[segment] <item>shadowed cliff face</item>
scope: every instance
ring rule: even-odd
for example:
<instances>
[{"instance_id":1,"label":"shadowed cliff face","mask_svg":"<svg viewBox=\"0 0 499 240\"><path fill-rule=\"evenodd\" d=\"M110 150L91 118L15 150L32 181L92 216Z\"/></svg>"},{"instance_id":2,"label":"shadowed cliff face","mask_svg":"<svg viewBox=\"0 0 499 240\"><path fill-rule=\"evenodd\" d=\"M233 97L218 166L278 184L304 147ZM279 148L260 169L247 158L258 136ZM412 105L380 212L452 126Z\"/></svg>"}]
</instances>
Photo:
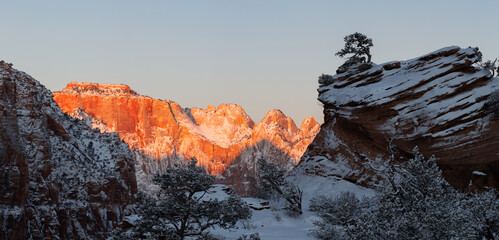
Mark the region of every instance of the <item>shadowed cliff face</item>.
<instances>
[{"instance_id":1,"label":"shadowed cliff face","mask_svg":"<svg viewBox=\"0 0 499 240\"><path fill-rule=\"evenodd\" d=\"M324 104L324 114L325 122L316 138L310 145L293 173L310 174L324 176L337 176L353 182L369 185L376 184L380 179L362 164L379 157L388 159L387 145L391 140L395 148L396 158L410 158L413 147L418 146L421 153L428 157L433 155L439 159L438 163L448 181L455 187L466 188L472 179L476 187L487 185L499 188L499 122L493 119L487 105L487 98L495 90L499 89L499 80L492 77L488 71L472 66L478 59L477 50L470 48L448 47L412 60L374 65L370 67L363 64L353 66L345 72L320 83L318 99Z\"/></svg>"},{"instance_id":2,"label":"shadowed cliff face","mask_svg":"<svg viewBox=\"0 0 499 240\"><path fill-rule=\"evenodd\" d=\"M201 165L205 166L210 173L219 175L246 149L254 146L262 140L267 140L274 146L280 149L294 160L292 165L296 164L308 145L319 131L319 124L312 118L305 119L300 130L293 121L278 110L272 110L265 116L262 122L255 124L240 106L233 104L222 104L217 107L210 106L206 109L192 108L183 108L175 102L155 99L139 95L124 85L118 85L87 83L70 83L66 88L58 92L54 92L54 100L58 103L62 110L76 118L85 119L91 125L98 128L103 132L116 132L130 147L134 153L137 165L137 176L140 189L147 189L150 185L147 175L171 166L175 163L180 162L195 156ZM240 175L223 175L227 178L239 179Z\"/></svg>"},{"instance_id":3,"label":"shadowed cliff face","mask_svg":"<svg viewBox=\"0 0 499 240\"><path fill-rule=\"evenodd\" d=\"M2 61L0 67L0 239L105 239L121 220L127 205L135 202L134 198L137 188L132 154L125 143L121 142L117 134L101 134L79 121L65 115L52 99L52 93L24 72L18 71Z\"/></svg>"}]
</instances>

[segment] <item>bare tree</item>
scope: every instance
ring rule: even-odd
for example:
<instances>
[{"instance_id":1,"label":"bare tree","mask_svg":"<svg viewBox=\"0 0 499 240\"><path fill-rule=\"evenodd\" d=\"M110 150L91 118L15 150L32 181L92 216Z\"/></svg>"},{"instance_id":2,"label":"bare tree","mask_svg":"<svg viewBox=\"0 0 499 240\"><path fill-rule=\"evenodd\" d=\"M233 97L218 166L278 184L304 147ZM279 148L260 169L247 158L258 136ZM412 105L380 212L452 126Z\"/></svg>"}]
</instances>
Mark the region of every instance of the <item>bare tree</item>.
<instances>
[{"instance_id":1,"label":"bare tree","mask_svg":"<svg viewBox=\"0 0 499 240\"><path fill-rule=\"evenodd\" d=\"M298 214L302 214L302 197L303 191L298 187L292 184L285 180L284 176L285 170L277 168L274 164L267 161L263 159L258 159L258 161L260 172L259 177L263 186L267 190L272 190L276 192L280 195L287 201L288 205L287 209Z\"/></svg>"},{"instance_id":2,"label":"bare tree","mask_svg":"<svg viewBox=\"0 0 499 240\"><path fill-rule=\"evenodd\" d=\"M496 68L498 69L498 73L499 71L499 66L496 66L497 61L497 57L494 61L488 60L484 62L481 63L480 66L485 69L490 71L492 73L492 77L493 75L494 77Z\"/></svg>"}]
</instances>

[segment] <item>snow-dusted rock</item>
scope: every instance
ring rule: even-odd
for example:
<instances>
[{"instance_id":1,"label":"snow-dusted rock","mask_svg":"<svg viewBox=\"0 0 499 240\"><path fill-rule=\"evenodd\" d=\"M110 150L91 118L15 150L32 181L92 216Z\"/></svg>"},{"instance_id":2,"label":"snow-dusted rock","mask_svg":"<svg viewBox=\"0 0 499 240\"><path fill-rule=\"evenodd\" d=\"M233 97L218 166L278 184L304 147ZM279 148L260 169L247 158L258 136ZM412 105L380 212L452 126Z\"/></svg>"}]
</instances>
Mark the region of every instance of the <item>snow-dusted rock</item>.
<instances>
[{"instance_id":1,"label":"snow-dusted rock","mask_svg":"<svg viewBox=\"0 0 499 240\"><path fill-rule=\"evenodd\" d=\"M391 62L360 69L355 67L320 82L318 99L324 104L324 122L320 132L309 147L293 173L326 176L336 176L357 183L372 185L380 180L364 163L379 157L387 159L389 155L387 145L391 140L395 148L396 159L402 158L408 159L413 148L417 145L421 153L427 156L435 155L446 179L455 187L464 188L471 182L474 170L486 173L477 184L499 187L499 122L493 119L487 105L487 98L494 91L499 89L499 79L492 77L490 72L474 66L479 57L477 50L472 48L447 47L415 59Z\"/></svg>"},{"instance_id":2,"label":"snow-dusted rock","mask_svg":"<svg viewBox=\"0 0 499 240\"><path fill-rule=\"evenodd\" d=\"M105 239L122 218L124 209L134 201L134 194L137 190L133 157L127 145L120 140L117 134L102 134L81 122L66 115L52 99L52 93L37 81L25 73L14 69L2 61L0 67L0 239Z\"/></svg>"}]
</instances>

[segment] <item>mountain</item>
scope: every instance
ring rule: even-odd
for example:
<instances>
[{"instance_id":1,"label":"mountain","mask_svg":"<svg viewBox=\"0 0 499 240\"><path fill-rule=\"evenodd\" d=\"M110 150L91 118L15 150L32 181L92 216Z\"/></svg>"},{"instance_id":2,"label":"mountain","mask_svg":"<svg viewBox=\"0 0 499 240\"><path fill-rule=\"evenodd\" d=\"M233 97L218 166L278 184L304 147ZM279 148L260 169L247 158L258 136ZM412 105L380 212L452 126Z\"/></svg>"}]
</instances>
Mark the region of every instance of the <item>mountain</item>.
<instances>
[{"instance_id":1,"label":"mountain","mask_svg":"<svg viewBox=\"0 0 499 240\"><path fill-rule=\"evenodd\" d=\"M474 65L482 57L478 49L471 48L447 47L417 58L405 61L395 61L379 65L357 64L333 76L323 75L319 81L319 101L324 104L324 122L318 135L308 148L297 167L293 170L292 175L303 175L341 178L351 182L367 186L374 186L382 180L368 165L374 162L378 158L389 159L392 151L396 160L411 158L413 148L417 146L422 154L428 157L434 155L447 180L456 188L465 189L471 184L473 188L479 188L485 185L499 187L499 123L491 111L490 95L499 89L499 79L493 77L491 73ZM388 151L390 145L394 148Z\"/></svg>"},{"instance_id":2,"label":"mountain","mask_svg":"<svg viewBox=\"0 0 499 240\"><path fill-rule=\"evenodd\" d=\"M0 152L0 239L105 239L121 220L127 206L135 202L134 195L137 190L132 153L126 144L121 142L117 134L101 134L80 121L67 116L53 100L53 94L37 81L25 73L12 68L13 65L0 61Z\"/></svg>"},{"instance_id":3,"label":"mountain","mask_svg":"<svg viewBox=\"0 0 499 240\"><path fill-rule=\"evenodd\" d=\"M300 130L291 119L278 110L269 111L261 123L255 124L240 106L233 104L221 104L217 107L208 105L207 109L193 108L184 108L172 101L156 99L138 94L128 86L119 84L78 83L73 81L64 89L54 93L54 99L63 111L74 117L85 120L88 124L99 128L101 132L115 132L128 144L135 157L139 189L147 190L151 188L150 175L179 163L184 163L187 158L196 157L201 165L206 167L210 173L219 175L219 180L223 183L247 182L247 178L254 178L254 169L250 174L237 170L242 168L241 164L250 162L254 166L258 157L264 157L273 162L280 162L282 166L290 170L299 160L308 145L319 131L319 124L312 118L305 119ZM251 194L249 189L235 186L237 191L244 195Z\"/></svg>"}]
</instances>

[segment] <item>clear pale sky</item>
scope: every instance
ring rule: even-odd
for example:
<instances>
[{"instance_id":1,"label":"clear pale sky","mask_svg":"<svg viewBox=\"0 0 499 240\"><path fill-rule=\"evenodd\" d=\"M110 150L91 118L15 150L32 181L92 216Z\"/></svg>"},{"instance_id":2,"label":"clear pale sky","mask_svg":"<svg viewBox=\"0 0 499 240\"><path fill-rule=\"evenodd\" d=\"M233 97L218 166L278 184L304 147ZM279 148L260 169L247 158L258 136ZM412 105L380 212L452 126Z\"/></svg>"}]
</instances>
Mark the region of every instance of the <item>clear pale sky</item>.
<instances>
[{"instance_id":1,"label":"clear pale sky","mask_svg":"<svg viewBox=\"0 0 499 240\"><path fill-rule=\"evenodd\" d=\"M312 116L319 122L323 121L322 108L317 100L317 77L323 73L333 74L343 60L333 54L343 47L343 36L357 31L364 33L374 40L373 61L377 63L413 58L449 45L481 47L485 59L499 58L499 0L462 1L458 0L382 1L308 1L278 0L142 1L109 1L3 1L0 8L0 59L13 63L15 68L25 71L53 91L61 90L68 82L77 81L127 84L139 93L156 98L172 100L184 107L202 107L224 103L235 103L242 106L255 122L259 122L267 111L277 108L294 119L298 127L304 118Z\"/></svg>"}]
</instances>

